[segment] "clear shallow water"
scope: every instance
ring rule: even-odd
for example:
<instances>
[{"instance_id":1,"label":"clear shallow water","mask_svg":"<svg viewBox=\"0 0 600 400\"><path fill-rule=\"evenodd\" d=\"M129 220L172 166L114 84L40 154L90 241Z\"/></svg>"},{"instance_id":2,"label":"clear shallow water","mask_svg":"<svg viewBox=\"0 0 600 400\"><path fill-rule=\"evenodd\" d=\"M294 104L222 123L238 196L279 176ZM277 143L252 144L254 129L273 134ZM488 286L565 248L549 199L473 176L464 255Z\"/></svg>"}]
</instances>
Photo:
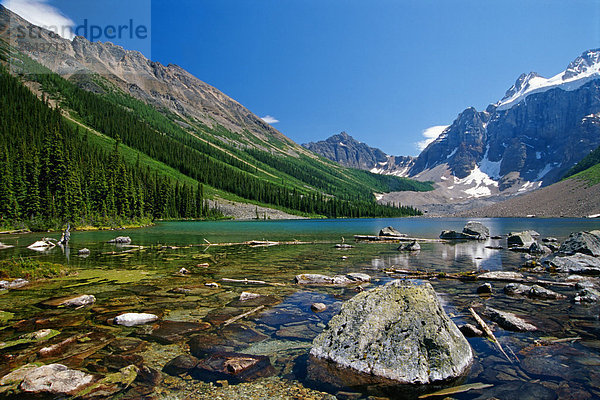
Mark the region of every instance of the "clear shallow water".
<instances>
[{"instance_id":1,"label":"clear shallow water","mask_svg":"<svg viewBox=\"0 0 600 400\"><path fill-rule=\"evenodd\" d=\"M146 364L158 369L171 358L188 352L186 345L191 333L172 345L159 344L143 336L144 328L117 328L106 321L122 312L155 312L164 320L212 323L211 328L200 335L216 335L220 339L212 345L227 350L269 356L278 376L302 380L307 385L326 389L334 393L342 388L370 394L405 397L409 395L370 386L344 388L344 381L326 385L306 360L310 343L344 301L357 294L353 288L301 287L292 284L294 275L307 272L331 274L365 272L374 277L373 286L392 279L383 270L390 267L451 272L478 270L515 270L525 261L524 255L503 250L487 249L486 245L505 245L505 240L448 244L426 243L419 254L404 254L397 251L397 244L357 243L352 250L337 250L332 247L343 238L352 243L354 234L374 235L388 224L413 237L436 238L443 229L462 230L466 219L409 219L264 221L170 222L148 228L122 231L76 232L72 234L70 256L57 249L44 253L36 253L25 247L44 236L59 238L59 234L31 234L0 237L0 241L17 247L0 252L2 258L21 256L69 264L78 274L61 280L36 283L23 289L0 294L0 309L17 314L6 329L0 330L0 342L43 327L57 328L64 332L54 340L59 341L76 334L92 332L100 337L118 341L132 337L144 339L146 349L139 351ZM432 283L455 322L471 322L467 310L470 305L481 303L527 316L541 329L536 333L520 334L498 330L496 335L523 360L516 366L502 359L490 343L482 339L469 339L478 357L465 381L492 383L495 388L452 396L467 399L482 397L518 398L555 398L563 392L576 389L593 397L600 396L600 327L597 306L574 305L568 300L536 301L506 296L502 292L503 283L494 283L495 296L482 298L475 294L478 283L438 280ZM593 220L559 219L482 219L493 235L528 229L563 240L571 232L600 229L600 223ZM43 307L39 303L53 297L83 293L96 295L98 301L93 307L79 310L56 310ZM249 310L252 303L242 304L236 299L243 290L270 296L275 300L261 311L224 328L219 325L226 319ZM265 247L233 246L200 246L173 248L160 246L185 246L205 243L205 239L213 243L255 240L310 241L316 244ZM103 347L81 362L69 357L58 358L75 367L111 371L108 359L112 349ZM14 350L0 350L0 373L35 357L40 345L18 349L22 358L15 357ZM142 250L118 247L104 242L118 235L131 236L133 244L145 246ZM579 336L581 340L549 346L534 346L536 340L548 336L562 338ZM266 280L286 286L247 285L222 282L222 278ZM310 304L319 301L328 304L329 310L318 315L310 311ZM77 250L85 246L92 251L88 258L77 257ZM192 271L191 276L181 276L176 273L182 266ZM552 288L572 298L573 289ZM567 376L560 365L568 365L576 374ZM217 290L203 284L215 281L222 285Z\"/></svg>"}]
</instances>

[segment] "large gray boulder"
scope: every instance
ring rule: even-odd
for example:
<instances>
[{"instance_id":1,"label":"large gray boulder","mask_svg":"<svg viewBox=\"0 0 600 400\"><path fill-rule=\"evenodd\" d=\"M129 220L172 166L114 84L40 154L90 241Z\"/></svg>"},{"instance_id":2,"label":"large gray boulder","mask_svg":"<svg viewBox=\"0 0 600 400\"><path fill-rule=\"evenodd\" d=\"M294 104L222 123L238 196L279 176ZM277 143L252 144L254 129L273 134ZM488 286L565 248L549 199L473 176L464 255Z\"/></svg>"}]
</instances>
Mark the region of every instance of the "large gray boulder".
<instances>
[{"instance_id":1,"label":"large gray boulder","mask_svg":"<svg viewBox=\"0 0 600 400\"><path fill-rule=\"evenodd\" d=\"M385 285L359 294L343 304L340 313L332 318L327 327L313 342L313 346L310 352L312 356L333 361L336 365L374 376L385 378L408 384L424 384L451 379L463 375L467 370L473 359L472 349L463 335L454 323L443 310L430 283L420 283L409 281L397 280Z\"/></svg>"},{"instance_id":2,"label":"large gray boulder","mask_svg":"<svg viewBox=\"0 0 600 400\"><path fill-rule=\"evenodd\" d=\"M566 241L559 247L559 252L566 255L571 255L579 253L596 257L600 256L600 237L592 233L586 232L579 232L577 233L572 233Z\"/></svg>"},{"instance_id":3,"label":"large gray boulder","mask_svg":"<svg viewBox=\"0 0 600 400\"><path fill-rule=\"evenodd\" d=\"M1 378L0 381L0 393L10 392L18 387L22 392L36 394L43 394L66 395L75 394L93 382L94 377L81 371L70 369L61 364L52 364L40 366L32 364L28 364Z\"/></svg>"},{"instance_id":4,"label":"large gray boulder","mask_svg":"<svg viewBox=\"0 0 600 400\"><path fill-rule=\"evenodd\" d=\"M390 226L380 229L379 236L396 237L406 237L407 235L400 232L394 228Z\"/></svg>"},{"instance_id":5,"label":"large gray boulder","mask_svg":"<svg viewBox=\"0 0 600 400\"><path fill-rule=\"evenodd\" d=\"M535 241L528 230L523 232L513 232L509 233L509 235L507 239L507 243L508 247L521 247L529 249Z\"/></svg>"},{"instance_id":6,"label":"large gray boulder","mask_svg":"<svg viewBox=\"0 0 600 400\"><path fill-rule=\"evenodd\" d=\"M463 229L463 233L467 235L473 236L477 236L479 240L486 240L490 235L489 229L481 223L476 221L469 221Z\"/></svg>"},{"instance_id":7,"label":"large gray boulder","mask_svg":"<svg viewBox=\"0 0 600 400\"><path fill-rule=\"evenodd\" d=\"M583 274L600 275L600 259L589 255L577 253L573 255L561 257L562 256L555 257L549 260L549 265L557 270L557 272Z\"/></svg>"},{"instance_id":8,"label":"large gray boulder","mask_svg":"<svg viewBox=\"0 0 600 400\"><path fill-rule=\"evenodd\" d=\"M462 232L458 232L450 230L444 230L440 235L440 239L451 240L485 240L489 238L489 230L486 226L479 222L475 221L469 221L463 228Z\"/></svg>"}]
</instances>

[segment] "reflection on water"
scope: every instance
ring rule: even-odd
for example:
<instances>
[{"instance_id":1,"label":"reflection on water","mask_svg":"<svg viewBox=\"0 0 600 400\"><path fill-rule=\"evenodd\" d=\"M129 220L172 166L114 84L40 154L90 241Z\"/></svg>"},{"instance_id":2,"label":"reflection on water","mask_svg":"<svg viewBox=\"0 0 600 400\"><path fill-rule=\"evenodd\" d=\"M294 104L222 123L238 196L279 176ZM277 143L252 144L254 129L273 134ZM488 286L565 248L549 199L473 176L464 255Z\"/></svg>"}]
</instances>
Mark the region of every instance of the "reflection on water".
<instances>
[{"instance_id":1,"label":"reflection on water","mask_svg":"<svg viewBox=\"0 0 600 400\"><path fill-rule=\"evenodd\" d=\"M1 242L17 246L0 253L3 258L21 256L69 264L78 274L59 280L35 283L26 288L0 294L0 309L14 313L15 317L0 332L0 342L43 328L57 329L62 332L52 343L80 334L92 334L97 343L129 343L137 349L132 354L142 357L145 365L158 369L175 356L188 353L187 343L194 341L195 350L239 352L269 357L276 375L321 388L320 383L307 375L309 344L346 300L357 294L355 287L300 287L293 284L295 274L312 272L330 275L362 271L373 277L371 287L393 279L383 270L390 267L428 271L453 272L480 270L516 270L524 261L523 254L486 248L506 244L502 239L484 242L424 243L418 253L397 252L397 243L358 243L350 250L338 250L332 246L344 237L349 241L353 234L375 234L383 227L391 225L412 236L435 238L442 229L461 229L467 221L459 219L403 219L395 220L169 223L146 229L121 232L90 232L72 234L70 258L58 248L39 254L25 248L43 235L36 234L3 237ZM533 300L509 297L502 292L503 283L493 282L494 295L486 299L475 294L478 283L433 279L432 284L443 300L444 307L457 323L471 322L467 307L480 303L526 316L539 328L538 332L524 334L508 332L498 328L496 334L503 346L516 354L521 362L512 364L503 359L489 341L479 338L468 339L478 356L464 383L482 382L493 384L495 388L452 395L458 399L487 398L554 398L571 390L579 398L600 398L600 326L598 305L575 305L568 300ZM110 319L123 312L152 312L167 321L211 324L208 330L183 335L169 344L149 327L127 328L110 325ZM589 220L483 220L493 234L528 229L563 239L572 231L597 229L599 224ZM43 360L106 373L115 371L115 349L109 346L90 349L87 343L78 343L61 356ZM0 351L0 374L31 360L37 360L41 344ZM40 306L46 299L72 294L94 294L98 301L91 307L75 310L60 310ZM254 239L317 241L313 244L251 248L247 246L187 246L202 243L204 237L212 243L242 241ZM366 395L396 396L393 391L363 384L359 387L326 387L333 392L340 390L360 391ZM104 242L118 235L132 236L133 243L145 248L120 248ZM222 278L262 280L279 286L225 282ZM260 294L262 298L245 302L238 301L242 291ZM261 306L259 310L224 327L223 322ZM314 313L309 307L314 302L325 303L328 308L324 313ZM77 251L85 246L92 251L88 258L77 257ZM552 288L572 299L573 288ZM578 340L552 343L550 338L577 338ZM177 274L182 267L192 272L188 275ZM204 286L209 282L219 282L219 288ZM136 383L131 390L139 390L144 384ZM414 396L403 392L402 398Z\"/></svg>"}]
</instances>

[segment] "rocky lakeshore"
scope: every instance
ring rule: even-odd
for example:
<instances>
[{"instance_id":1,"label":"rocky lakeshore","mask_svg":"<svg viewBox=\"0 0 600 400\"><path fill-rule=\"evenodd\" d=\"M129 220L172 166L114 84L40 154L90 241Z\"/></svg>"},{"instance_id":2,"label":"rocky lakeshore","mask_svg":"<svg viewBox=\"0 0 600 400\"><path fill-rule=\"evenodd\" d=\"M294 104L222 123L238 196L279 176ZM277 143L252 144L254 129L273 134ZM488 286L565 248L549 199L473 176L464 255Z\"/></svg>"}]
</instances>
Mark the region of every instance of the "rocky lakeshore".
<instances>
[{"instance_id":1,"label":"rocky lakeshore","mask_svg":"<svg viewBox=\"0 0 600 400\"><path fill-rule=\"evenodd\" d=\"M8 287L0 293L0 393L9 398L28 396L137 399L198 398L414 398L431 394L459 399L488 398L561 398L570 392L583 399L600 396L597 378L600 371L599 308L600 238L595 230L549 235L529 229L501 231L483 221L447 226L451 239L414 240L415 232L381 226L371 235L382 234L387 240L365 242L249 241L226 245L184 246L141 245L137 232L126 233L127 243L118 243L110 235L100 244L84 243L89 252L81 254L74 235L70 275ZM30 251L20 238L7 252ZM57 247L39 255L55 260L63 253ZM419 290L414 303L407 300L413 286ZM420 249L402 249L416 243Z\"/></svg>"}]
</instances>

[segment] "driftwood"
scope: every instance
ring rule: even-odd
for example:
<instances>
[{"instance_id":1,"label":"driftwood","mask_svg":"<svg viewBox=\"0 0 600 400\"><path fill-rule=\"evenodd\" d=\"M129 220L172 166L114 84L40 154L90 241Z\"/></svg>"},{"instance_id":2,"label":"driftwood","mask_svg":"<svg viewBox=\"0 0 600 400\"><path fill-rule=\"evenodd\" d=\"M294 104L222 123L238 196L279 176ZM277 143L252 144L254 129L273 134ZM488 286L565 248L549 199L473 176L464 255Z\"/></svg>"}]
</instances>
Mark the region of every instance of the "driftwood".
<instances>
[{"instance_id":1,"label":"driftwood","mask_svg":"<svg viewBox=\"0 0 600 400\"><path fill-rule=\"evenodd\" d=\"M205 239L206 244L197 244L189 245L192 247L209 246L231 246L246 245L252 247L264 247L280 245L295 245L318 244L322 244L333 243L335 242L326 241L320 242L316 241L312 242L306 242L294 240L295 241L272 241L262 240L264 241L254 240L242 242L232 242L216 243L212 243Z\"/></svg>"},{"instance_id":2,"label":"driftwood","mask_svg":"<svg viewBox=\"0 0 600 400\"><path fill-rule=\"evenodd\" d=\"M286 284L282 283L276 283L267 282L259 280L239 279L223 278L222 278L221 281L226 282L238 283L251 284L261 285L276 286L286 286Z\"/></svg>"},{"instance_id":3,"label":"driftwood","mask_svg":"<svg viewBox=\"0 0 600 400\"><path fill-rule=\"evenodd\" d=\"M355 241L373 242L386 243L391 243L408 242L415 241L425 243L443 243L447 242L446 240L438 239L415 238L399 236L385 236L363 235L354 235Z\"/></svg>"},{"instance_id":4,"label":"driftwood","mask_svg":"<svg viewBox=\"0 0 600 400\"><path fill-rule=\"evenodd\" d=\"M266 306L262 305L261 305L249 311L239 315L231 318L227 320L223 323L223 326L226 326L239 320L256 312L261 310Z\"/></svg>"},{"instance_id":5,"label":"driftwood","mask_svg":"<svg viewBox=\"0 0 600 400\"><path fill-rule=\"evenodd\" d=\"M439 279L452 279L464 281L475 281L479 280L486 281L495 281L512 283L537 284L543 286L550 286L573 287L577 284L570 282L561 282L535 279L519 278L497 277L480 277L476 272L460 273L432 272L427 272L415 270L397 269L390 269L385 272L391 274L401 274L404 278L411 279L430 279L434 278Z\"/></svg>"},{"instance_id":6,"label":"driftwood","mask_svg":"<svg viewBox=\"0 0 600 400\"><path fill-rule=\"evenodd\" d=\"M513 362L504 350L499 342L496 338L492 331L482 318L476 313L472 307L468 307L470 312L473 317L491 341L495 343L500 352L506 357L508 361L512 364Z\"/></svg>"}]
</instances>

